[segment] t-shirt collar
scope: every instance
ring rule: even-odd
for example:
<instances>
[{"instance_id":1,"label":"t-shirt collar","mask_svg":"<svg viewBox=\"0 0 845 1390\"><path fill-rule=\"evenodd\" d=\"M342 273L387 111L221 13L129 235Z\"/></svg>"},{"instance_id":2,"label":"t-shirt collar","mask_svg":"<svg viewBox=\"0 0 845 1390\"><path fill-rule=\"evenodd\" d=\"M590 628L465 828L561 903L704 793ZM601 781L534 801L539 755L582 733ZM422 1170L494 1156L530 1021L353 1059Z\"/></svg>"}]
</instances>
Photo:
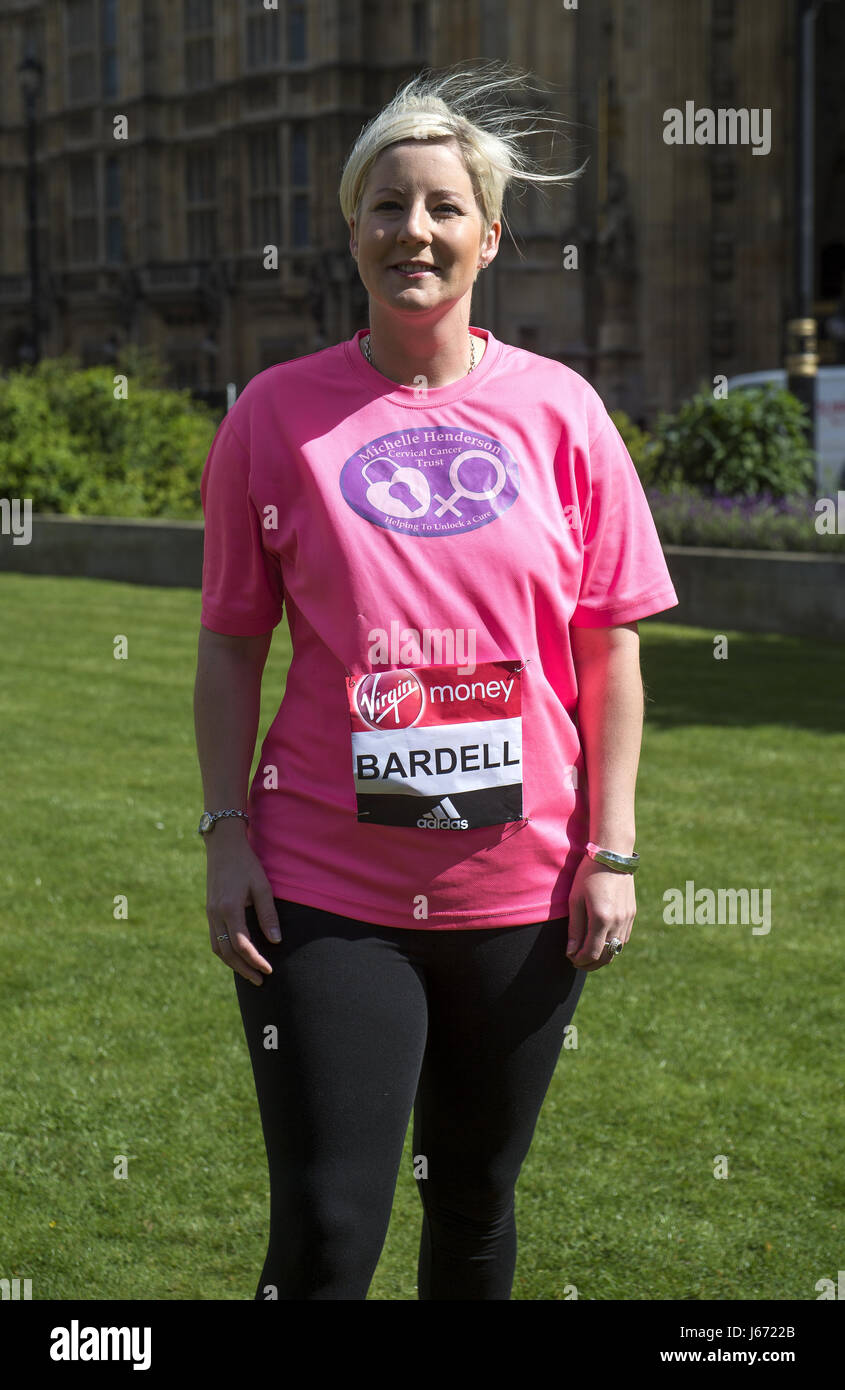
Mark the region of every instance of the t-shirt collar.
<instances>
[{"instance_id":1,"label":"t-shirt collar","mask_svg":"<svg viewBox=\"0 0 845 1390\"><path fill-rule=\"evenodd\" d=\"M486 340L486 350L473 371L451 383L422 392L417 387L391 381L364 359L359 342L369 330L365 328L359 330L343 344L345 356L350 367L365 386L372 397L413 408L429 408L433 405L443 405L459 399L471 392L491 371L501 352L501 345L490 330L470 325L470 331L475 335Z\"/></svg>"}]
</instances>

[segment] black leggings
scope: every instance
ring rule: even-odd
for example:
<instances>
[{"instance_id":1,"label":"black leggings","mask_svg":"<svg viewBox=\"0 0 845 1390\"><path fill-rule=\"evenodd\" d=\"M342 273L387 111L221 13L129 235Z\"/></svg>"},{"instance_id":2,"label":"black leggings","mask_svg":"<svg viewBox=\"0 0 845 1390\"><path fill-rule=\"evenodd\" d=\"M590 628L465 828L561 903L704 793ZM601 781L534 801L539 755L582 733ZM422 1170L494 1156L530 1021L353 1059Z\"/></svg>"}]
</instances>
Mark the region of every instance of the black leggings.
<instances>
[{"instance_id":1,"label":"black leggings","mask_svg":"<svg viewBox=\"0 0 845 1390\"><path fill-rule=\"evenodd\" d=\"M514 1188L587 973L573 967L566 957L567 918L505 928L445 931L375 925L275 898L283 940L273 945L263 934L252 906L245 909L252 941L274 969L259 987L233 974L254 1075L271 1182L269 1245L255 1299L364 1300L385 1241L409 1118L413 1107L413 1163L423 1208L418 1274L418 1299L509 1300L516 1259Z\"/></svg>"}]
</instances>

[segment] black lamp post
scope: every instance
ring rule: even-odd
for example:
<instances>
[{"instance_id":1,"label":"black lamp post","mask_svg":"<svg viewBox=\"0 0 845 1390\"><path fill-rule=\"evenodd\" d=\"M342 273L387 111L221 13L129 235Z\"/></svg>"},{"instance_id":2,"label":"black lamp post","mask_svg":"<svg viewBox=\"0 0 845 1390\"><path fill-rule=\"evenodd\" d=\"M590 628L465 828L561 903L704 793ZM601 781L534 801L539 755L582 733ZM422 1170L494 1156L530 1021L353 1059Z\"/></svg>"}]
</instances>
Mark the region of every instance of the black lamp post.
<instances>
[{"instance_id":1,"label":"black lamp post","mask_svg":"<svg viewBox=\"0 0 845 1390\"><path fill-rule=\"evenodd\" d=\"M815 404L818 363L817 346L817 326L814 314L815 266L814 229L814 194L815 42L815 26L818 10L825 0L795 0L795 105L796 121L794 178L795 200L793 271L793 316L787 323L787 388L806 406L809 418L808 444L815 448Z\"/></svg>"},{"instance_id":2,"label":"black lamp post","mask_svg":"<svg viewBox=\"0 0 845 1390\"><path fill-rule=\"evenodd\" d=\"M43 67L29 48L17 70L19 75L26 121L27 158L28 238L28 255L30 288L31 344L29 352L34 367L40 359L39 295L37 231L36 116L36 104L42 85Z\"/></svg>"}]
</instances>

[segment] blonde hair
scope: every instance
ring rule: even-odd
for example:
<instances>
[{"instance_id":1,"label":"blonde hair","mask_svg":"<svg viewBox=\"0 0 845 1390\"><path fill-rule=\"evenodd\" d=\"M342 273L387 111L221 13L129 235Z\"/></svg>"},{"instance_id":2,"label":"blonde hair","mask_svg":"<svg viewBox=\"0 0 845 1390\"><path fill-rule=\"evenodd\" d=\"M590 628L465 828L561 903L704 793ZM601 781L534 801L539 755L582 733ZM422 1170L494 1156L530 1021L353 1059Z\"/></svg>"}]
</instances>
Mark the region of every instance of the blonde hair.
<instances>
[{"instance_id":1,"label":"blonde hair","mask_svg":"<svg viewBox=\"0 0 845 1390\"><path fill-rule=\"evenodd\" d=\"M527 87L529 74L497 60L471 67L454 66L438 73L429 68L413 77L361 131L344 164L339 189L340 206L347 226L353 215L357 229L365 186L374 161L385 148L400 140L450 137L456 140L471 181L482 220L482 241L495 221L502 221L502 206L506 190L512 181L530 184L556 183L568 187L583 171L587 161L577 170L564 174L547 174L535 169L518 143L522 138L544 132L542 126L520 128L513 109L504 102L488 101L487 93L498 94L515 85ZM520 115L532 119L546 114L541 110L520 110ZM554 138L555 122L550 127Z\"/></svg>"}]
</instances>

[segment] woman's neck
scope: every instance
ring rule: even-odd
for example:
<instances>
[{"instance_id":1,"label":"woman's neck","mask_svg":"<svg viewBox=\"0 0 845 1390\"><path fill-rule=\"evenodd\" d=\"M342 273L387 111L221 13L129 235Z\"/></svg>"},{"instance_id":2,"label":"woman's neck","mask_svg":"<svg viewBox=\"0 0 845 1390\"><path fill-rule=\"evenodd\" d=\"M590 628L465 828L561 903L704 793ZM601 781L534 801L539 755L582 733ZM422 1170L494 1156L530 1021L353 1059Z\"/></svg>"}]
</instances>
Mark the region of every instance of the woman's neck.
<instances>
[{"instance_id":1,"label":"woman's neck","mask_svg":"<svg viewBox=\"0 0 845 1390\"><path fill-rule=\"evenodd\" d=\"M449 385L467 375L471 365L470 334L468 324L450 334L446 341L420 336L419 329L409 336L402 326L391 331L390 327L377 321L371 328L369 345L373 366L379 373L400 384L411 386L420 386L419 377L424 377L424 384L433 389ZM486 340L478 334L472 334L476 369L486 350ZM363 334L359 340L359 348L365 358L364 342L369 335Z\"/></svg>"}]
</instances>

